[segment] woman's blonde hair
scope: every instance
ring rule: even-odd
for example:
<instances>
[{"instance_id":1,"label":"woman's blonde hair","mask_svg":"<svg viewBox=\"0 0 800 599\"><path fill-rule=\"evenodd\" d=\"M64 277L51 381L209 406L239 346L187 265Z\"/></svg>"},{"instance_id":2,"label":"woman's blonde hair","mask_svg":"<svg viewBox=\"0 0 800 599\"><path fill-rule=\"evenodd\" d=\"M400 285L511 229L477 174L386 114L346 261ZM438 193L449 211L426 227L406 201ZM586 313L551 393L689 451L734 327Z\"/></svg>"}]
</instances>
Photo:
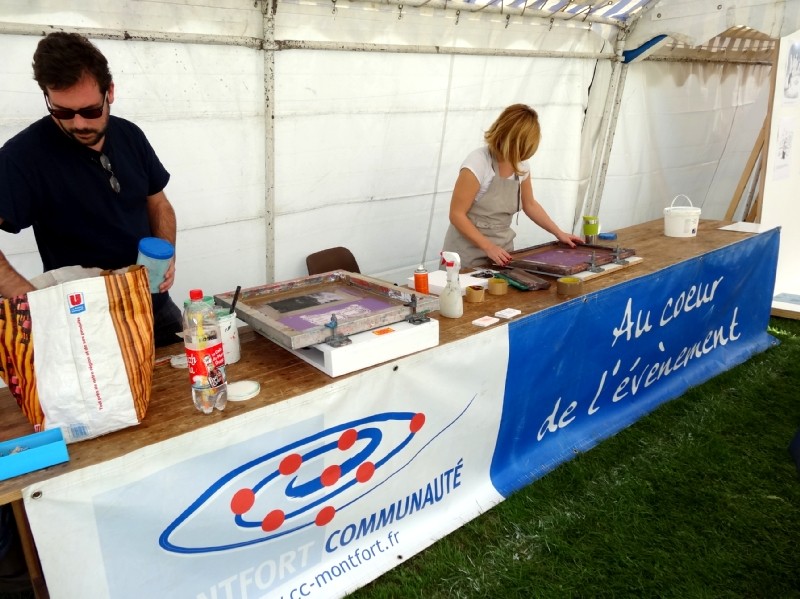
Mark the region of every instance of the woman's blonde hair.
<instances>
[{"instance_id":1,"label":"woman's blonde hair","mask_svg":"<svg viewBox=\"0 0 800 599\"><path fill-rule=\"evenodd\" d=\"M534 109L524 104L515 104L505 108L492 125L485 133L484 138L491 152L498 161L506 161L511 163L517 175L523 175L520 169L520 163L532 157L538 148L541 137L541 131L537 113Z\"/></svg>"}]
</instances>

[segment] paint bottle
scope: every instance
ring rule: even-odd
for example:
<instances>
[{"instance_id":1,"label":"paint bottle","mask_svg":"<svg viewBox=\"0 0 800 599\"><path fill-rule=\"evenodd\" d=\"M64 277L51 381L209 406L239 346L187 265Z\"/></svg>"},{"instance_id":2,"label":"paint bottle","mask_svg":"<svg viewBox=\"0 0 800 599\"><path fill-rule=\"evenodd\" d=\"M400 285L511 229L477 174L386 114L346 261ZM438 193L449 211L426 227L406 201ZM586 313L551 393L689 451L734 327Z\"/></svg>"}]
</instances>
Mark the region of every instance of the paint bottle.
<instances>
[{"instance_id":1,"label":"paint bottle","mask_svg":"<svg viewBox=\"0 0 800 599\"><path fill-rule=\"evenodd\" d=\"M429 281L428 272L425 268L421 263L414 272L414 286L415 290L423 294L429 294Z\"/></svg>"}]
</instances>

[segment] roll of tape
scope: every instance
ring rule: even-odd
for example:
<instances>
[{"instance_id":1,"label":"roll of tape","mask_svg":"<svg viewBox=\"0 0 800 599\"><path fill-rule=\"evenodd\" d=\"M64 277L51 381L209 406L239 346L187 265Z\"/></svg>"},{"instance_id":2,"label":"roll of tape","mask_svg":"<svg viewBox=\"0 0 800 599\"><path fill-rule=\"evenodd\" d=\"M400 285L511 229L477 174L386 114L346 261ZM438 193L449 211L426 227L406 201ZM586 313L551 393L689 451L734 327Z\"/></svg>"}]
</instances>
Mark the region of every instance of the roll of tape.
<instances>
[{"instance_id":1,"label":"roll of tape","mask_svg":"<svg viewBox=\"0 0 800 599\"><path fill-rule=\"evenodd\" d=\"M466 291L465 300L470 303L479 303L484 301L484 296L485 290L483 286L479 285L472 285L466 287Z\"/></svg>"},{"instance_id":2,"label":"roll of tape","mask_svg":"<svg viewBox=\"0 0 800 599\"><path fill-rule=\"evenodd\" d=\"M573 296L581 294L583 290L583 281L576 277L562 277L557 279L557 294L565 296Z\"/></svg>"},{"instance_id":3,"label":"roll of tape","mask_svg":"<svg viewBox=\"0 0 800 599\"><path fill-rule=\"evenodd\" d=\"M505 295L508 290L508 281L502 278L495 277L488 280L488 293L491 295Z\"/></svg>"}]
</instances>

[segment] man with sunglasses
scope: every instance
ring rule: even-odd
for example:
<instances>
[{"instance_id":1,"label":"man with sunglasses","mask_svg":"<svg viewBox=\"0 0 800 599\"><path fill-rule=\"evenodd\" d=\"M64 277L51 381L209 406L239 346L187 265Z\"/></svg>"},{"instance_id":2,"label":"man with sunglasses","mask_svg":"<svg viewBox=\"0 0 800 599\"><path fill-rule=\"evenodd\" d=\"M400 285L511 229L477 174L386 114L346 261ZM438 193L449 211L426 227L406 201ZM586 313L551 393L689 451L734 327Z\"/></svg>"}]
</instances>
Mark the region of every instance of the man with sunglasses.
<instances>
[{"instance_id":1,"label":"man with sunglasses","mask_svg":"<svg viewBox=\"0 0 800 599\"><path fill-rule=\"evenodd\" d=\"M49 114L10 139L0 150L0 228L15 234L32 225L45 271L72 265L117 269L137 263L139 239L146 237L159 237L176 244L176 215L163 190L170 177L142 131L133 123L109 114L114 98L114 85L107 61L101 52L82 35L54 31L40 41L33 57L34 77L42 91ZM174 343L182 328L180 311L167 293L175 279L174 257L158 293L153 295L156 346ZM13 268L0 251L0 296L11 297L33 290L33 286Z\"/></svg>"}]
</instances>

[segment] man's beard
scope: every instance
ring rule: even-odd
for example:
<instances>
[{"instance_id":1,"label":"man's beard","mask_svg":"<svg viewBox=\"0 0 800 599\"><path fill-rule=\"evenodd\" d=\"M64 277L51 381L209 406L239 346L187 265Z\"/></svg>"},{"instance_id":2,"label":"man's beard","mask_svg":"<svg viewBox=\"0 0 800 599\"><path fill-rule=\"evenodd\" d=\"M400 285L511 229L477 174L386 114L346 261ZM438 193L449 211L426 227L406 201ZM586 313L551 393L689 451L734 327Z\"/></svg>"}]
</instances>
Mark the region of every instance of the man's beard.
<instances>
[{"instance_id":1,"label":"man's beard","mask_svg":"<svg viewBox=\"0 0 800 599\"><path fill-rule=\"evenodd\" d=\"M99 143L105 136L107 127L103 127L101 130L89 129L69 129L63 128L67 135L80 144L90 147Z\"/></svg>"}]
</instances>

